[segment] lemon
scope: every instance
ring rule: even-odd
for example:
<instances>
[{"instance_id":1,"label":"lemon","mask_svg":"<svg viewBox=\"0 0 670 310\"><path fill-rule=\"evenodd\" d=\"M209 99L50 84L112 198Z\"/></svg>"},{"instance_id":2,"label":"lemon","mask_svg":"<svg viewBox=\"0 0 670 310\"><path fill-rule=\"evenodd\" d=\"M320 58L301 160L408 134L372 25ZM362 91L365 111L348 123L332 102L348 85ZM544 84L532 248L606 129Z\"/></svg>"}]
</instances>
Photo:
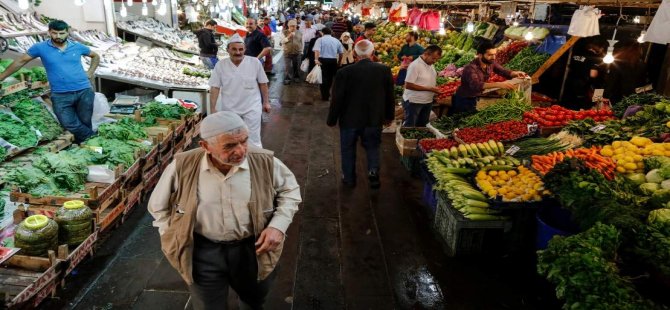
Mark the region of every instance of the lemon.
<instances>
[{"instance_id":1,"label":"lemon","mask_svg":"<svg viewBox=\"0 0 670 310\"><path fill-rule=\"evenodd\" d=\"M633 156L633 159L637 162L641 161L643 160L643 156L637 154Z\"/></svg>"},{"instance_id":2,"label":"lemon","mask_svg":"<svg viewBox=\"0 0 670 310\"><path fill-rule=\"evenodd\" d=\"M622 146L622 142L620 141L615 141L612 143L612 147L616 148L620 148Z\"/></svg>"},{"instance_id":3,"label":"lemon","mask_svg":"<svg viewBox=\"0 0 670 310\"><path fill-rule=\"evenodd\" d=\"M629 163L624 164L624 168L628 170L634 170L638 168L636 164L631 162L627 162Z\"/></svg>"},{"instance_id":4,"label":"lemon","mask_svg":"<svg viewBox=\"0 0 670 310\"><path fill-rule=\"evenodd\" d=\"M669 120L666 124L666 127L670 128L670 122Z\"/></svg>"},{"instance_id":5,"label":"lemon","mask_svg":"<svg viewBox=\"0 0 670 310\"><path fill-rule=\"evenodd\" d=\"M622 148L618 148L616 149L615 149L614 153L617 154L624 154L625 150Z\"/></svg>"},{"instance_id":6,"label":"lemon","mask_svg":"<svg viewBox=\"0 0 670 310\"><path fill-rule=\"evenodd\" d=\"M614 154L614 153L611 149L603 148L601 151L601 155L608 157L612 157Z\"/></svg>"},{"instance_id":7,"label":"lemon","mask_svg":"<svg viewBox=\"0 0 670 310\"><path fill-rule=\"evenodd\" d=\"M626 171L626 169L624 167L620 166L619 165L616 169L617 172L621 173L625 173Z\"/></svg>"}]
</instances>

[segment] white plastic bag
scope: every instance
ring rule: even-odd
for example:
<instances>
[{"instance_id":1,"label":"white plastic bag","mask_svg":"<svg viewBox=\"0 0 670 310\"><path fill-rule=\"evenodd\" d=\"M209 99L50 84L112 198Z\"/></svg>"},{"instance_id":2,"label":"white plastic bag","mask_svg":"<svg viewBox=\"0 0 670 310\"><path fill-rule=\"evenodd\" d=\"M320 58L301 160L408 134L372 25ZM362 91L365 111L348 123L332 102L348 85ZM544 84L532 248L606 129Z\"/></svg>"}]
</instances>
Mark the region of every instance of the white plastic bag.
<instances>
[{"instance_id":1,"label":"white plastic bag","mask_svg":"<svg viewBox=\"0 0 670 310\"><path fill-rule=\"evenodd\" d=\"M321 84L322 82L322 73L320 65L316 65L312 70L306 77L306 81L311 84Z\"/></svg>"},{"instance_id":2,"label":"white plastic bag","mask_svg":"<svg viewBox=\"0 0 670 310\"><path fill-rule=\"evenodd\" d=\"M91 120L92 122L92 128L95 132L99 125L110 122L110 119L105 117L106 114L109 114L110 110L110 106L107 99L104 94L95 92L95 94L93 111Z\"/></svg>"},{"instance_id":3,"label":"white plastic bag","mask_svg":"<svg viewBox=\"0 0 670 310\"><path fill-rule=\"evenodd\" d=\"M574 12L568 30L568 34L575 36L586 37L595 36L600 34L599 30L599 26L600 10L594 7L590 6L584 6Z\"/></svg>"},{"instance_id":4,"label":"white plastic bag","mask_svg":"<svg viewBox=\"0 0 670 310\"><path fill-rule=\"evenodd\" d=\"M309 59L305 58L302 62L300 66L300 70L306 73L309 71Z\"/></svg>"},{"instance_id":5,"label":"white plastic bag","mask_svg":"<svg viewBox=\"0 0 670 310\"><path fill-rule=\"evenodd\" d=\"M89 182L106 183L110 183L110 184L114 182L116 178L114 171L109 169L107 165L92 165L88 166L88 170L87 181Z\"/></svg>"},{"instance_id":6,"label":"white plastic bag","mask_svg":"<svg viewBox=\"0 0 670 310\"><path fill-rule=\"evenodd\" d=\"M645 42L652 42L660 44L665 44L670 43L670 31L667 30L670 26L670 0L664 0L661 4L654 17L645 36Z\"/></svg>"}]
</instances>

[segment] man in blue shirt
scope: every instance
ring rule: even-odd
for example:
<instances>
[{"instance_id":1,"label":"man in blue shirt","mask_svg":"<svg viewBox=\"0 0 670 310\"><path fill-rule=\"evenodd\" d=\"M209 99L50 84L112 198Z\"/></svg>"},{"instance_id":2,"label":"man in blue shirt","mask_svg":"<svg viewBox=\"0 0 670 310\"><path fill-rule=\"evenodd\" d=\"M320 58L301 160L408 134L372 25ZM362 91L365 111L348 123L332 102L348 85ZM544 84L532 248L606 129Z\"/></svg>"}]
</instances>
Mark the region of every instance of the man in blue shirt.
<instances>
[{"instance_id":1,"label":"man in blue shirt","mask_svg":"<svg viewBox=\"0 0 670 310\"><path fill-rule=\"evenodd\" d=\"M344 48L340 40L332 37L332 30L329 28L324 28L323 31L324 36L316 40L313 50L315 55L315 63L321 66L322 72L322 83L320 86L322 100L328 101L330 97L330 91L333 79L337 71L338 64L341 56L344 52Z\"/></svg>"},{"instance_id":2,"label":"man in blue shirt","mask_svg":"<svg viewBox=\"0 0 670 310\"><path fill-rule=\"evenodd\" d=\"M51 89L51 98L54 112L62 126L74 135L76 143L81 143L94 134L91 121L95 94L92 88L91 82L101 57L83 44L68 40L69 32L68 24L60 20L53 20L48 26L50 39L33 45L25 54L11 64L0 76L0 82L38 56L46 70L47 76ZM88 72L84 71L81 62L81 56L91 57L91 64Z\"/></svg>"}]
</instances>

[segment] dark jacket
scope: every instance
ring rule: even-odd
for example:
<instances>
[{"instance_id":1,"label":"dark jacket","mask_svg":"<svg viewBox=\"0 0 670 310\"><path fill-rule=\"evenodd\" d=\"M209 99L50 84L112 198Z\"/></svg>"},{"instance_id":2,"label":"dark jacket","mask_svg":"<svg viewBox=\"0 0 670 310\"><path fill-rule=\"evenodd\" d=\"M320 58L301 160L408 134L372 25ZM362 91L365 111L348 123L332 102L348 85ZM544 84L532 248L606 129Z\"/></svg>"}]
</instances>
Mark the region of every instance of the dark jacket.
<instances>
[{"instance_id":1,"label":"dark jacket","mask_svg":"<svg viewBox=\"0 0 670 310\"><path fill-rule=\"evenodd\" d=\"M218 47L212 30L203 28L195 32L197 37L200 50L200 56L216 56L218 52Z\"/></svg>"},{"instance_id":2,"label":"dark jacket","mask_svg":"<svg viewBox=\"0 0 670 310\"><path fill-rule=\"evenodd\" d=\"M333 126L338 123L341 128L353 128L382 127L385 121L392 121L395 115L394 94L394 88L392 75L390 67L373 62L368 59L364 59L354 64L338 70L333 84L331 101L327 124Z\"/></svg>"}]
</instances>

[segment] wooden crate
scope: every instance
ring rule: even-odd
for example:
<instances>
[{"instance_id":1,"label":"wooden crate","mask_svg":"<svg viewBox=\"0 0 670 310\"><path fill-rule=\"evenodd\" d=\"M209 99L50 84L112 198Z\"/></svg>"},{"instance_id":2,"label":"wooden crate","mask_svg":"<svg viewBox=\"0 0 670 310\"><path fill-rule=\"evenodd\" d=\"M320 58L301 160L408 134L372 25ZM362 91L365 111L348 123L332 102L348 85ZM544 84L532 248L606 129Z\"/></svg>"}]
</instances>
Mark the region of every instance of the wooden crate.
<instances>
[{"instance_id":1,"label":"wooden crate","mask_svg":"<svg viewBox=\"0 0 670 310\"><path fill-rule=\"evenodd\" d=\"M138 182L141 183L141 179L143 171L144 162L142 157L139 157L132 166L127 169L123 174L124 183L122 187L124 190L128 190L134 187Z\"/></svg>"},{"instance_id":2,"label":"wooden crate","mask_svg":"<svg viewBox=\"0 0 670 310\"><path fill-rule=\"evenodd\" d=\"M420 153L418 149L418 139L407 139L402 136L401 131L403 129L411 129L424 131L432 133L431 129L424 127L398 127L396 131L396 145L402 157L403 156L420 156Z\"/></svg>"},{"instance_id":3,"label":"wooden crate","mask_svg":"<svg viewBox=\"0 0 670 310\"><path fill-rule=\"evenodd\" d=\"M35 197L27 193L22 193L14 189L10 194L10 201L31 205L62 206L66 201L73 200L82 200L86 205L92 209L104 209L110 206L119 195L123 184L123 178L118 176L114 183L109 184L105 183L86 183L86 187L85 191L73 194L69 196L51 196Z\"/></svg>"},{"instance_id":4,"label":"wooden crate","mask_svg":"<svg viewBox=\"0 0 670 310\"><path fill-rule=\"evenodd\" d=\"M108 208L105 210L97 210L94 214L96 222L96 226L100 233L105 232L112 228L116 222L120 219L123 213L126 208L126 198L123 198L116 203L113 208Z\"/></svg>"},{"instance_id":5,"label":"wooden crate","mask_svg":"<svg viewBox=\"0 0 670 310\"><path fill-rule=\"evenodd\" d=\"M126 192L126 203L124 211L124 215L125 214L129 213L129 211L141 202L142 195L143 193L144 185L145 184L141 183L131 190Z\"/></svg>"},{"instance_id":6,"label":"wooden crate","mask_svg":"<svg viewBox=\"0 0 670 310\"><path fill-rule=\"evenodd\" d=\"M184 149L186 146L186 141L185 137L182 136L180 140L175 142L174 149L174 154L177 154L184 151Z\"/></svg>"},{"instance_id":7,"label":"wooden crate","mask_svg":"<svg viewBox=\"0 0 670 310\"><path fill-rule=\"evenodd\" d=\"M66 253L59 253L59 257L64 256L66 257L67 266L69 266L65 269L64 276L69 275L79 264L88 255L93 256L95 242L96 244L98 240L99 231L98 229L94 229L91 235L74 249L74 250L70 252L68 247L65 248Z\"/></svg>"},{"instance_id":8,"label":"wooden crate","mask_svg":"<svg viewBox=\"0 0 670 310\"><path fill-rule=\"evenodd\" d=\"M55 295L57 284L62 275L64 261L57 258L55 251L49 251L48 258L19 255L15 255L6 262L0 268L0 294L4 295L4 306L9 309L29 308L28 309L36 308L43 299L50 295Z\"/></svg>"},{"instance_id":9,"label":"wooden crate","mask_svg":"<svg viewBox=\"0 0 670 310\"><path fill-rule=\"evenodd\" d=\"M25 82L21 82L5 87L3 87L0 91L0 97L6 96L23 90L27 89L27 83Z\"/></svg>"},{"instance_id":10,"label":"wooden crate","mask_svg":"<svg viewBox=\"0 0 670 310\"><path fill-rule=\"evenodd\" d=\"M50 86L48 82L36 81L38 82L33 82L30 84L30 88L32 89L45 88L49 88Z\"/></svg>"},{"instance_id":11,"label":"wooden crate","mask_svg":"<svg viewBox=\"0 0 670 310\"><path fill-rule=\"evenodd\" d=\"M160 172L163 171L158 164L150 170L144 173L142 179L145 186L145 188L147 188L152 189L155 184L160 176Z\"/></svg>"}]
</instances>

